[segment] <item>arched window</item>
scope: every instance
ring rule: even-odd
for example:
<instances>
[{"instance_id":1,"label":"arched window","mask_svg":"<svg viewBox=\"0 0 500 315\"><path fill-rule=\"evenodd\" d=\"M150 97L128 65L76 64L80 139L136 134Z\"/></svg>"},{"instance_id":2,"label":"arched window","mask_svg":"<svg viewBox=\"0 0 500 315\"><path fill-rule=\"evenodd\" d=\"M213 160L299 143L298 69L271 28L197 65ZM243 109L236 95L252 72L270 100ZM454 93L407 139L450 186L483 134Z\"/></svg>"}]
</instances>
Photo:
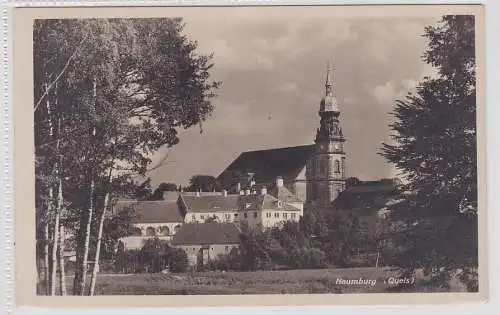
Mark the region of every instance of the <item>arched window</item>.
<instances>
[{"instance_id":1,"label":"arched window","mask_svg":"<svg viewBox=\"0 0 500 315\"><path fill-rule=\"evenodd\" d=\"M160 232L162 236L169 236L170 234L170 228L169 230L168 226L163 226L161 227L160 228Z\"/></svg>"},{"instance_id":2,"label":"arched window","mask_svg":"<svg viewBox=\"0 0 500 315\"><path fill-rule=\"evenodd\" d=\"M334 165L334 169L335 173L340 173L340 162L337 160L335 160Z\"/></svg>"},{"instance_id":3,"label":"arched window","mask_svg":"<svg viewBox=\"0 0 500 315\"><path fill-rule=\"evenodd\" d=\"M156 234L156 232L154 228L152 227L148 227L146 230L146 235L149 236L155 236Z\"/></svg>"}]
</instances>

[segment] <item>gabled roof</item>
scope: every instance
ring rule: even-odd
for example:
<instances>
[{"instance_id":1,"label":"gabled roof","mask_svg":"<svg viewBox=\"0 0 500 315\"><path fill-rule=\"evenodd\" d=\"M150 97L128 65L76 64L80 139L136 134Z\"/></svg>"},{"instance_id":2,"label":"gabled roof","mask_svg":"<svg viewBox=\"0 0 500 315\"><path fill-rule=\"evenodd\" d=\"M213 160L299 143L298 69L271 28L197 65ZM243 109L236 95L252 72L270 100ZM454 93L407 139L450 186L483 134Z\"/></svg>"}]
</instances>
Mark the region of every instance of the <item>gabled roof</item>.
<instances>
[{"instance_id":1,"label":"gabled roof","mask_svg":"<svg viewBox=\"0 0 500 315\"><path fill-rule=\"evenodd\" d=\"M243 174L254 173L254 177L257 182L273 182L277 176L281 176L285 178L296 178L314 152L314 145L305 145L303 146L289 147L255 151L250 151L242 153L219 175L218 180L226 172L232 171L239 172Z\"/></svg>"},{"instance_id":2,"label":"gabled roof","mask_svg":"<svg viewBox=\"0 0 500 315\"><path fill-rule=\"evenodd\" d=\"M285 202L298 203L304 202L301 200L295 195L291 192L285 187L283 186L279 187L275 185L270 189L269 194L270 194L276 198Z\"/></svg>"},{"instance_id":3,"label":"gabled roof","mask_svg":"<svg viewBox=\"0 0 500 315\"><path fill-rule=\"evenodd\" d=\"M230 210L237 211L239 207L239 195L216 196L212 195L213 196L202 195L198 196L186 195L181 195L181 199L185 206L188 212L202 212L211 211L215 212L220 211L226 211Z\"/></svg>"},{"instance_id":4,"label":"gabled roof","mask_svg":"<svg viewBox=\"0 0 500 315\"><path fill-rule=\"evenodd\" d=\"M125 201L118 201L115 206L115 213L131 208L136 216L135 223L172 223L183 222L183 218L180 212L180 210L176 201L132 201L129 200Z\"/></svg>"},{"instance_id":5,"label":"gabled roof","mask_svg":"<svg viewBox=\"0 0 500 315\"><path fill-rule=\"evenodd\" d=\"M298 211L299 209L284 203L279 207L277 199L269 194L261 195L262 194L250 195L239 195L231 194L233 195L221 196L181 196L181 199L184 203L188 212L194 213L199 212L205 212L209 211L213 212L238 211L247 209L251 210L274 209L288 211Z\"/></svg>"},{"instance_id":6,"label":"gabled roof","mask_svg":"<svg viewBox=\"0 0 500 315\"><path fill-rule=\"evenodd\" d=\"M182 225L182 226L173 237L172 241L172 245L196 245L219 244L234 244L239 243L240 239L239 238L240 231L234 223L217 223L213 222L211 223L187 223Z\"/></svg>"}]
</instances>

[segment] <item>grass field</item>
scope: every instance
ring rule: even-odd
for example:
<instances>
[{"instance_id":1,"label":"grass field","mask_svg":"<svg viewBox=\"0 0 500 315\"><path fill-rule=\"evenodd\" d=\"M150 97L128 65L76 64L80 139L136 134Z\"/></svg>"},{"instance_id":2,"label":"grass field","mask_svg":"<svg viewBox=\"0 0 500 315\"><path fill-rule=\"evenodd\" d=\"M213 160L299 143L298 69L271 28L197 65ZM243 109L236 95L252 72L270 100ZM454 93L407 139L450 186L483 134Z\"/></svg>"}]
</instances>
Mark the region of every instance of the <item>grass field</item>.
<instances>
[{"instance_id":1,"label":"grass field","mask_svg":"<svg viewBox=\"0 0 500 315\"><path fill-rule=\"evenodd\" d=\"M326 269L304 270L243 272L210 272L187 274L133 274L129 275L117 274L100 274L97 281L96 294L101 295L220 295L243 294L300 294L323 293L376 293L385 292L390 286L383 281L396 274L393 270L378 268L351 268L349 269ZM376 285L347 285L337 284L337 278L348 279L365 279L376 280ZM72 278L68 278L68 292L71 292Z\"/></svg>"}]
</instances>

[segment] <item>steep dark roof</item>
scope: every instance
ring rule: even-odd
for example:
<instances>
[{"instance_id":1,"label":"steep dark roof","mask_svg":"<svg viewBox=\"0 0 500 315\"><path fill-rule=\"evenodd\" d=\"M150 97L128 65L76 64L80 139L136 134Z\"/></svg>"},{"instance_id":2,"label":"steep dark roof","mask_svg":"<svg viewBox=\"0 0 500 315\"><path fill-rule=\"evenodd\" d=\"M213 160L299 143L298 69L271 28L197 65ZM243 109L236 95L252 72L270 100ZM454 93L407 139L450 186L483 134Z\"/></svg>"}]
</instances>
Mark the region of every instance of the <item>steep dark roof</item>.
<instances>
[{"instance_id":1,"label":"steep dark roof","mask_svg":"<svg viewBox=\"0 0 500 315\"><path fill-rule=\"evenodd\" d=\"M213 222L211 223L188 223L183 225L174 236L172 240L172 245L196 245L219 244L232 244L239 243L239 237L240 231L234 223L217 223Z\"/></svg>"},{"instance_id":2,"label":"steep dark roof","mask_svg":"<svg viewBox=\"0 0 500 315\"><path fill-rule=\"evenodd\" d=\"M135 223L169 223L183 222L183 218L180 212L180 210L176 201L118 201L115 207L115 214L128 208L132 208L136 216Z\"/></svg>"},{"instance_id":3,"label":"steep dark roof","mask_svg":"<svg viewBox=\"0 0 500 315\"><path fill-rule=\"evenodd\" d=\"M273 182L277 176L281 176L285 178L295 178L306 164L308 160L313 154L314 145L305 145L303 146L290 147L256 151L252 151L241 153L239 157L232 162L219 176L219 179L225 172L232 171L236 171L244 174L249 173L254 173L255 180L258 182Z\"/></svg>"}]
</instances>

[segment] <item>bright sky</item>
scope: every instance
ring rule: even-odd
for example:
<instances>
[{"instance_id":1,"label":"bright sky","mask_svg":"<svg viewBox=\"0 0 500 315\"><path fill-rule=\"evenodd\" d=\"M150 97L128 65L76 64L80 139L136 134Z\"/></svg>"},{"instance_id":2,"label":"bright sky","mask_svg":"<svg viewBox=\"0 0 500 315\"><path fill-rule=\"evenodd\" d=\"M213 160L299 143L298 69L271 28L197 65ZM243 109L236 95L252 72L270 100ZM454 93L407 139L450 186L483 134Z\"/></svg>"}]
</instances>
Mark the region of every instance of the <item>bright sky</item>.
<instances>
[{"instance_id":1,"label":"bright sky","mask_svg":"<svg viewBox=\"0 0 500 315\"><path fill-rule=\"evenodd\" d=\"M193 174L206 174L216 176L243 151L309 144L313 141L319 122L318 112L320 99L324 94L325 69L327 60L334 64L334 93L338 99L346 144L348 176L355 176L363 180L394 176L394 169L377 153L382 143L389 140L390 113L396 99L406 94L423 76L432 74L432 68L421 61L421 57L426 47L426 40L422 36L425 26L437 22L440 17L392 18L331 18L306 15L268 17L264 16L228 14L222 20L208 14L203 16L185 16L185 34L199 43L199 53L214 52L213 80L224 81L214 102L215 110L212 116L203 126L203 135L196 126L180 133L180 143L173 148L168 157L168 163L151 174L153 187L162 182L172 182L185 185ZM162 149L154 158L155 162L166 154Z\"/></svg>"}]
</instances>

